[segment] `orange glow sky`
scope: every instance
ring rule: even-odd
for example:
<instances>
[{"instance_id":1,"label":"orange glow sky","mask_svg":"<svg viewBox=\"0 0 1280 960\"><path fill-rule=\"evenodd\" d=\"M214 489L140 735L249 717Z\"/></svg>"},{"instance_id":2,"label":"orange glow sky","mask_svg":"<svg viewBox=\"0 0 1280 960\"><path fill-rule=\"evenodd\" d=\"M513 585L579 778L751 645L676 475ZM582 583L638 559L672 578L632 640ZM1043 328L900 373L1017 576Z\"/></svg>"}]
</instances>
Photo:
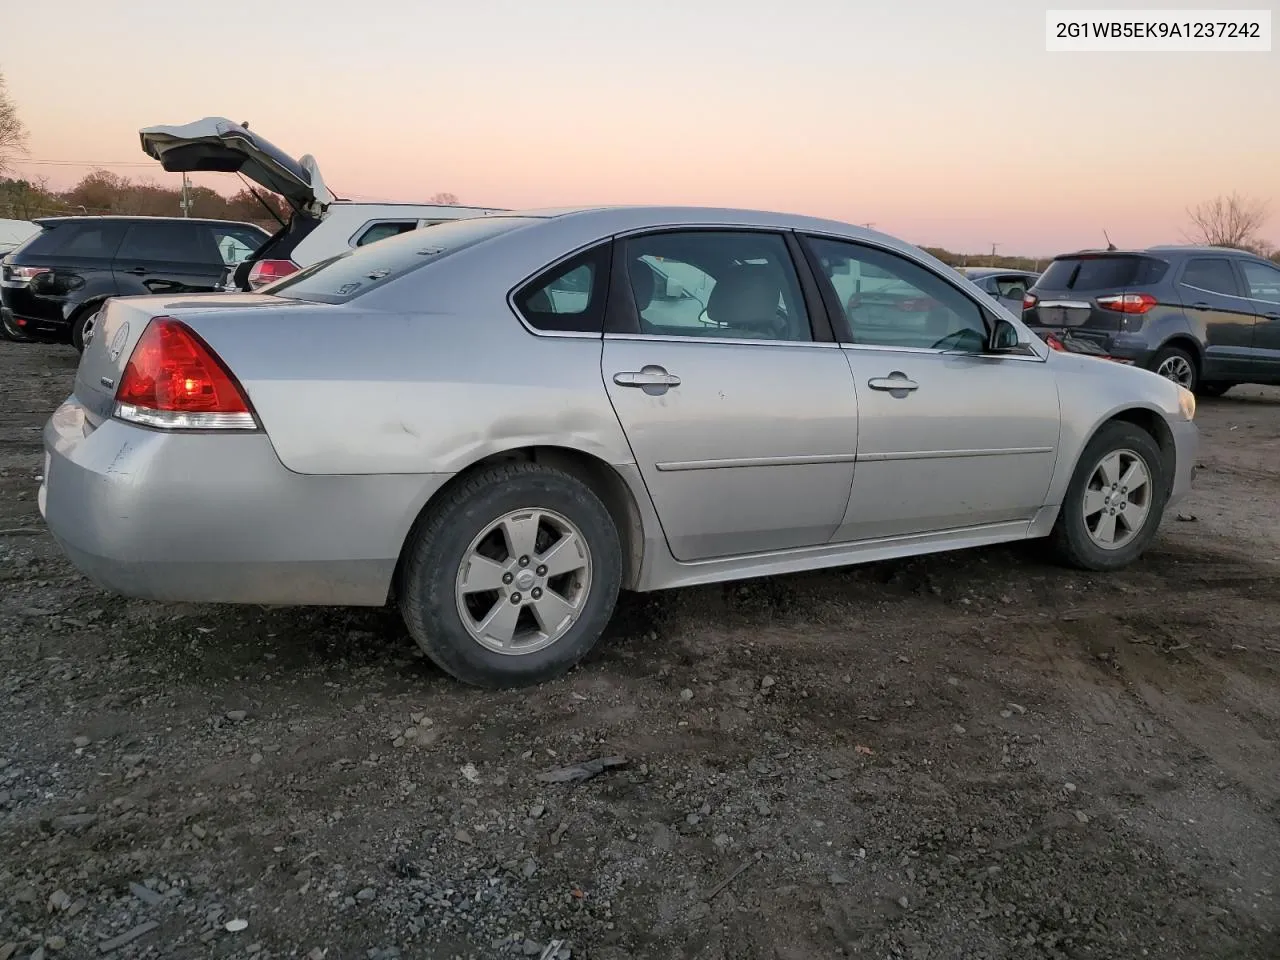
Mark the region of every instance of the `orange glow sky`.
<instances>
[{"instance_id":1,"label":"orange glow sky","mask_svg":"<svg viewBox=\"0 0 1280 960\"><path fill-rule=\"evenodd\" d=\"M843 0L465 0L315 0L301 5L227 0L205 5L161 0L41 0L37 12L0 35L0 67L30 132L30 160L119 162L113 172L178 183L141 155L136 129L216 115L244 121L295 156L312 152L335 193L355 198L418 200L447 189L466 203L507 207L663 202L781 209L867 223L917 243L1037 255L1101 244L1103 227L1120 246L1183 241L1187 206L1233 191L1270 202L1280 190L1280 54L1051 54L1044 52L1044 4L997 0L974 4L913 0L872 4ZM28 161L18 171L66 187L90 168ZM202 182L231 193L239 181L220 175ZM1263 234L1280 245L1280 206Z\"/></svg>"}]
</instances>

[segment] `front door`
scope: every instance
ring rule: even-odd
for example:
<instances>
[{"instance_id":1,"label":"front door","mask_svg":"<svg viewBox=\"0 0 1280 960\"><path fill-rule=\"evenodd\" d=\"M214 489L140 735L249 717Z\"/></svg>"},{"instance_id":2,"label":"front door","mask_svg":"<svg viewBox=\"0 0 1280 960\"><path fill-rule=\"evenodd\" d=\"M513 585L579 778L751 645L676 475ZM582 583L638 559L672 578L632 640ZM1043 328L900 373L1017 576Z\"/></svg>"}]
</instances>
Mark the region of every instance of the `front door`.
<instances>
[{"instance_id":1,"label":"front door","mask_svg":"<svg viewBox=\"0 0 1280 960\"><path fill-rule=\"evenodd\" d=\"M840 524L848 500L857 445L857 406L847 364L837 344L815 342L810 315L787 244L781 233L697 230L660 233L620 240L616 254L627 283L614 285L633 332L606 334L602 354L602 377L657 511L672 554L681 562L825 544Z\"/></svg>"},{"instance_id":2,"label":"front door","mask_svg":"<svg viewBox=\"0 0 1280 960\"><path fill-rule=\"evenodd\" d=\"M1206 381L1227 380L1236 377L1247 377L1255 317L1251 302L1244 296L1239 280L1230 260L1225 257L1198 257L1188 261L1179 280L1178 291L1185 313L1195 332L1202 337L1206 347L1202 363L1201 378Z\"/></svg>"},{"instance_id":3,"label":"front door","mask_svg":"<svg viewBox=\"0 0 1280 960\"><path fill-rule=\"evenodd\" d=\"M817 272L845 313L844 353L852 373L859 404L859 444L851 499L834 539L853 541L916 535L990 524L1030 520L1043 505L1056 460L1060 426L1057 386L1046 363L1034 356L984 354L989 337L984 313L975 301L931 271L893 252L845 241L811 237L808 242Z\"/></svg>"},{"instance_id":4,"label":"front door","mask_svg":"<svg viewBox=\"0 0 1280 960\"><path fill-rule=\"evenodd\" d=\"M1241 260L1240 264L1248 290L1248 295L1256 317L1251 341L1249 379L1254 382L1275 383L1280 382L1280 269L1257 261Z\"/></svg>"}]
</instances>

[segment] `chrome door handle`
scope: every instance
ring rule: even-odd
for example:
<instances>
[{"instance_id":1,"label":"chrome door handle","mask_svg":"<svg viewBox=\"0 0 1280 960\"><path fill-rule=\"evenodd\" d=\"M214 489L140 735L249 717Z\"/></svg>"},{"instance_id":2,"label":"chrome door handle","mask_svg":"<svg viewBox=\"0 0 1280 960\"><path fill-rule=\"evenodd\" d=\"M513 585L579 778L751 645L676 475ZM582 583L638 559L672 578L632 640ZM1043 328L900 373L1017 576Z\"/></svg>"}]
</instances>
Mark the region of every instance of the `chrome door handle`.
<instances>
[{"instance_id":1,"label":"chrome door handle","mask_svg":"<svg viewBox=\"0 0 1280 960\"><path fill-rule=\"evenodd\" d=\"M641 388L646 387L672 387L679 386L681 382L679 377L660 369L647 368L641 371L630 371L616 373L613 378L614 383L620 386Z\"/></svg>"},{"instance_id":2,"label":"chrome door handle","mask_svg":"<svg viewBox=\"0 0 1280 960\"><path fill-rule=\"evenodd\" d=\"M894 373L887 377L869 379L868 385L871 389L896 393L913 391L919 388L919 384L900 373Z\"/></svg>"}]
</instances>

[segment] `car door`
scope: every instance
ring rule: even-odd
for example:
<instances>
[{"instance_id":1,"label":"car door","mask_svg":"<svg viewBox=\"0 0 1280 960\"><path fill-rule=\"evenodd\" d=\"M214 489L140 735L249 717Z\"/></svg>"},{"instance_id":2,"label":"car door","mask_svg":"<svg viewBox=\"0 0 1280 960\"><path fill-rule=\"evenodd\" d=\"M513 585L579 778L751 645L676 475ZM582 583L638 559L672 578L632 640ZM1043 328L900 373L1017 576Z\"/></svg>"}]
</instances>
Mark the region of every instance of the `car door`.
<instances>
[{"instance_id":1,"label":"car door","mask_svg":"<svg viewBox=\"0 0 1280 960\"><path fill-rule=\"evenodd\" d=\"M1177 290L1186 317L1193 331L1205 346L1201 376L1205 380L1227 380L1233 377L1248 377L1255 319L1253 304L1246 296L1230 259L1226 257L1195 257L1188 260L1178 280Z\"/></svg>"},{"instance_id":2,"label":"car door","mask_svg":"<svg viewBox=\"0 0 1280 960\"><path fill-rule=\"evenodd\" d=\"M970 527L1031 520L1044 503L1058 452L1060 413L1056 382L1046 362L1029 349L1021 355L987 354L988 316L977 303L929 268L892 251L840 239L811 237L804 240L820 283L825 285L832 312L841 308L836 329L853 376L859 409L859 439L852 495L834 539L850 541L909 536Z\"/></svg>"},{"instance_id":3,"label":"car door","mask_svg":"<svg viewBox=\"0 0 1280 960\"><path fill-rule=\"evenodd\" d=\"M611 319L602 350L603 381L656 509L674 558L689 561L826 544L841 522L848 499L857 444L857 404L846 362L830 335L810 279L806 298L787 237L778 232L704 229L660 232L618 240L610 305Z\"/></svg>"},{"instance_id":4,"label":"car door","mask_svg":"<svg viewBox=\"0 0 1280 960\"><path fill-rule=\"evenodd\" d=\"M140 219L129 223L124 239L116 255L114 270L122 295L165 294L213 291L220 283L226 268L208 224L198 221Z\"/></svg>"},{"instance_id":5,"label":"car door","mask_svg":"<svg viewBox=\"0 0 1280 960\"><path fill-rule=\"evenodd\" d=\"M1280 269L1260 261L1240 260L1239 265L1245 281L1250 302L1256 317L1252 333L1250 379L1270 383L1280 382Z\"/></svg>"}]
</instances>

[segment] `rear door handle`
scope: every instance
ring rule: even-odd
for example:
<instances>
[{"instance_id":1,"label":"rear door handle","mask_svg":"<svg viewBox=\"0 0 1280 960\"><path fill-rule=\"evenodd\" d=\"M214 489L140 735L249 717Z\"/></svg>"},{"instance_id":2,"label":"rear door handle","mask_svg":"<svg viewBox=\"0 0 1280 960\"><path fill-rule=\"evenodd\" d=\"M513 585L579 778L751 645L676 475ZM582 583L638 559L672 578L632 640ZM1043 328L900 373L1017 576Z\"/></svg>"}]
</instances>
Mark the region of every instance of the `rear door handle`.
<instances>
[{"instance_id":1,"label":"rear door handle","mask_svg":"<svg viewBox=\"0 0 1280 960\"><path fill-rule=\"evenodd\" d=\"M630 371L614 373L613 382L619 386L639 388L650 387L661 387L666 388L679 386L681 381L678 376L671 374L660 368L647 367L640 371Z\"/></svg>"},{"instance_id":2,"label":"rear door handle","mask_svg":"<svg viewBox=\"0 0 1280 960\"><path fill-rule=\"evenodd\" d=\"M126 271L124 271L128 273L134 275L145 275L150 271L144 267L135 267Z\"/></svg>"},{"instance_id":3,"label":"rear door handle","mask_svg":"<svg viewBox=\"0 0 1280 960\"><path fill-rule=\"evenodd\" d=\"M904 393L917 390L920 384L909 379L903 374L896 372L887 377L869 379L868 385L871 389L896 393Z\"/></svg>"},{"instance_id":4,"label":"rear door handle","mask_svg":"<svg viewBox=\"0 0 1280 960\"><path fill-rule=\"evenodd\" d=\"M1210 310L1211 308L1209 304L1205 302L1197 302L1193 304L1193 309L1202 310Z\"/></svg>"}]
</instances>

